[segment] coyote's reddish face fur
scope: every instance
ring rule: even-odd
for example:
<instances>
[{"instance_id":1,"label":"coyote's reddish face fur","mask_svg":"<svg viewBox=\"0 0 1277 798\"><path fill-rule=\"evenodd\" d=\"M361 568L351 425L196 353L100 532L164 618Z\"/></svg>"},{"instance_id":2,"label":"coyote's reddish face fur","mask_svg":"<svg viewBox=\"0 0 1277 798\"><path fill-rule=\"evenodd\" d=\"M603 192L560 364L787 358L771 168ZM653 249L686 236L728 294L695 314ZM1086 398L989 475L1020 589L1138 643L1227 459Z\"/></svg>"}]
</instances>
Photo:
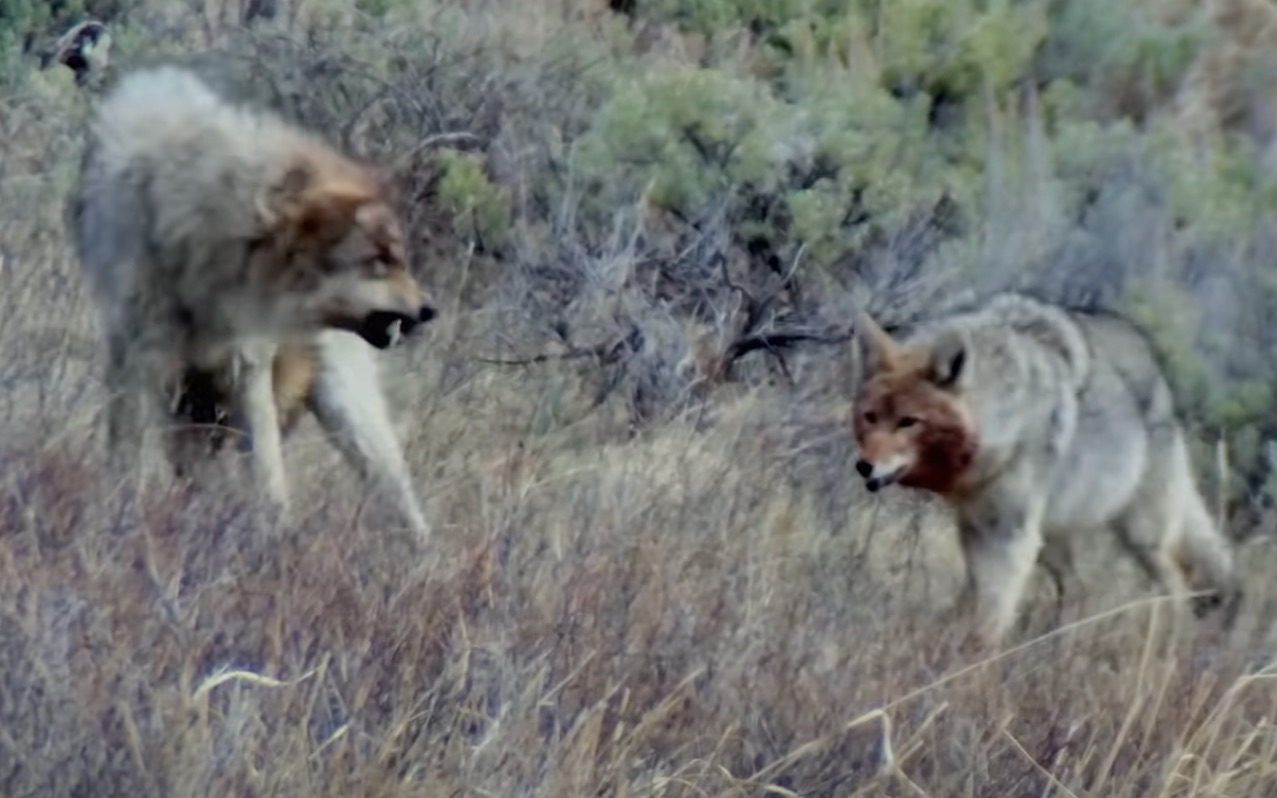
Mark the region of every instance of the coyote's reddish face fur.
<instances>
[{"instance_id":1,"label":"coyote's reddish face fur","mask_svg":"<svg viewBox=\"0 0 1277 798\"><path fill-rule=\"evenodd\" d=\"M961 347L950 350L897 345L881 333L877 353L851 409L851 422L860 454L856 467L871 492L894 483L946 495L961 492L977 451L978 433L963 395L961 378L965 355Z\"/></svg>"}]
</instances>

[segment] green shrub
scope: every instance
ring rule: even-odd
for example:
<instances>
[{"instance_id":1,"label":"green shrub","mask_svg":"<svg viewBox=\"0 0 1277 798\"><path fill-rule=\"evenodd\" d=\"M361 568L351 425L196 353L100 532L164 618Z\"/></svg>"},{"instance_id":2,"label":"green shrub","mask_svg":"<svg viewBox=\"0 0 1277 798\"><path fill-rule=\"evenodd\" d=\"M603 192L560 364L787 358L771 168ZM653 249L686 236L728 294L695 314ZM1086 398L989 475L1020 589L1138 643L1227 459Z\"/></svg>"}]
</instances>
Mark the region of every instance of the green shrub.
<instances>
[{"instance_id":1,"label":"green shrub","mask_svg":"<svg viewBox=\"0 0 1277 798\"><path fill-rule=\"evenodd\" d=\"M453 217L454 230L461 239L478 242L487 249L497 248L504 244L509 233L510 221L509 195L506 188L492 184L485 171L485 163L482 155L445 148L435 155L441 171L437 191L438 201Z\"/></svg>"},{"instance_id":2,"label":"green shrub","mask_svg":"<svg viewBox=\"0 0 1277 798\"><path fill-rule=\"evenodd\" d=\"M1008 0L981 2L946 0L861 0L860 6L876 21L875 47L889 85L921 88L933 94L944 92L958 97L971 97L987 87L996 91L1007 87L1027 73L1033 55L1046 34L1046 22L1038 4L1013 3Z\"/></svg>"},{"instance_id":3,"label":"green shrub","mask_svg":"<svg viewBox=\"0 0 1277 798\"><path fill-rule=\"evenodd\" d=\"M1168 101L1201 48L1218 36L1218 32L1195 20L1169 22L1152 17L1137 6L1100 0L1051 0L1048 6L1047 35L1035 56L1034 70L1039 81L1046 82L1065 79L1091 90L1086 102L1091 110L1110 118L1116 115L1132 115L1142 118Z\"/></svg>"},{"instance_id":4,"label":"green shrub","mask_svg":"<svg viewBox=\"0 0 1277 798\"><path fill-rule=\"evenodd\" d=\"M598 184L600 206L612 207L644 188L653 201L687 215L695 215L710 198L744 184L773 189L780 178L780 167L785 159L780 129L788 122L783 108L763 85L713 69L666 73L625 82L600 111L593 126L578 143L577 162L584 176Z\"/></svg>"},{"instance_id":5,"label":"green shrub","mask_svg":"<svg viewBox=\"0 0 1277 798\"><path fill-rule=\"evenodd\" d=\"M972 197L973 173L963 165L952 164L929 142L924 102L900 102L878 86L848 72L833 80L791 82L785 101L759 83L738 78L718 69L667 74L626 84L600 112L594 125L580 140L576 168L590 180L597 213L603 214L645 190L650 199L688 219L699 216L714 202L727 202L736 234L743 240L763 239L777 252L788 242L807 244L809 258L818 265L856 248L872 230L897 226L920 206L934 202L944 193L956 199Z\"/></svg>"}]
</instances>

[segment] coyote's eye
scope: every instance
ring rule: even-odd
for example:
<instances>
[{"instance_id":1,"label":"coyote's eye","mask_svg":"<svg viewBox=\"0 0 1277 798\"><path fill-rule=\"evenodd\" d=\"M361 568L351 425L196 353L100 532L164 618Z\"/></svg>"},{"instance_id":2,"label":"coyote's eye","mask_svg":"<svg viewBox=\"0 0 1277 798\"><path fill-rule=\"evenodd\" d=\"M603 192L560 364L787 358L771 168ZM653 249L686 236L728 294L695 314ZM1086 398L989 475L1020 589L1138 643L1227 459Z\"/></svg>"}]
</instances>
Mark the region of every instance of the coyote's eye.
<instances>
[{"instance_id":1,"label":"coyote's eye","mask_svg":"<svg viewBox=\"0 0 1277 798\"><path fill-rule=\"evenodd\" d=\"M379 257L369 261L367 267L368 271L373 277L378 278L386 276L389 271L389 264L383 259Z\"/></svg>"},{"instance_id":2,"label":"coyote's eye","mask_svg":"<svg viewBox=\"0 0 1277 798\"><path fill-rule=\"evenodd\" d=\"M900 418L897 424L897 428L904 429L913 426L917 423L917 419L915 417L908 416Z\"/></svg>"},{"instance_id":3,"label":"coyote's eye","mask_svg":"<svg viewBox=\"0 0 1277 798\"><path fill-rule=\"evenodd\" d=\"M866 423L872 425L877 423L878 418L876 413L869 411L864 414L864 419Z\"/></svg>"}]
</instances>

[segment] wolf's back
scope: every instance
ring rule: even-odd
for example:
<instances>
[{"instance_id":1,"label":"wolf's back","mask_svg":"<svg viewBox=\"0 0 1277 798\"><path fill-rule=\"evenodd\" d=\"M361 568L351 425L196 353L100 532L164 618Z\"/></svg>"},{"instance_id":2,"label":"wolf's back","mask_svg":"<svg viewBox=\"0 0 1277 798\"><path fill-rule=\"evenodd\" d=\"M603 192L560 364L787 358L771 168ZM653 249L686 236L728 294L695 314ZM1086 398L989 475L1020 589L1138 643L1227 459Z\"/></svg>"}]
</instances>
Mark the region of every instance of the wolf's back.
<instances>
[{"instance_id":1,"label":"wolf's back","mask_svg":"<svg viewBox=\"0 0 1277 798\"><path fill-rule=\"evenodd\" d=\"M218 249L250 238L256 228L255 199L287 161L299 135L268 114L227 103L194 73L167 64L124 76L106 96L92 120L78 184L68 202L67 215L75 245L88 275L98 288L114 294L145 275L147 269L174 269L215 257Z\"/></svg>"}]
</instances>

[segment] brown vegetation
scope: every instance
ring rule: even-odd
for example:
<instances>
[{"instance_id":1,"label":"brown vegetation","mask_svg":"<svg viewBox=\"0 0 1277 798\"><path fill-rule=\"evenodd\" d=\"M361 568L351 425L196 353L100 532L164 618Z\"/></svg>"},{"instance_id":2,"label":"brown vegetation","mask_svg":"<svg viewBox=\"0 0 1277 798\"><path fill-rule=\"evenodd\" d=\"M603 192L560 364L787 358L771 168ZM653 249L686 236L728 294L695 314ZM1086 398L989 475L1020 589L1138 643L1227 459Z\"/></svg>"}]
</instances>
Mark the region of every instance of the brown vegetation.
<instances>
[{"instance_id":1,"label":"brown vegetation","mask_svg":"<svg viewBox=\"0 0 1277 798\"><path fill-rule=\"evenodd\" d=\"M414 561L387 541L382 509L364 504L348 471L308 421L286 451L300 521L273 540L253 531L245 495L176 487L138 498L102 469L99 329L61 227L61 207L80 148L79 125L94 95L53 70L7 77L0 115L0 792L7 795L942 796L1257 796L1277 790L1270 537L1253 533L1243 549L1248 595L1235 633L1224 638L1208 622L1184 629L1173 651L1153 643L1169 614L1108 543L1078 552L1089 594L1057 626L1050 580L1039 573L1012 651L981 665L955 651L961 633L938 620L961 577L944 513L899 491L872 497L855 480L847 406L857 366L845 339L852 297L901 325L965 291L1037 273L1059 291L1140 298L1135 307L1161 323L1203 450L1227 433L1247 491L1230 502L1259 501L1267 472L1240 457L1273 439L1249 402L1241 375L1269 378L1263 281L1272 231L1237 216L1259 196L1194 172L1159 172L1159 151L1136 133L1097 131L1106 103L1071 104L1064 86L1025 104L1028 82L995 85L903 60L881 75L917 68L950 96L913 107L919 81L871 89L845 64L890 61L859 18L809 26L719 16L710 35L688 22L690 3L637 4L636 18L568 23L558 0L445 4L289 3L248 32L191 24L187 6L155 0L121 24L110 66L177 51L356 151L391 165L402 187L421 279L438 293L442 316L423 342L383 356L435 538L430 556ZM1090 101L1106 85L1077 78Z\"/></svg>"}]
</instances>

